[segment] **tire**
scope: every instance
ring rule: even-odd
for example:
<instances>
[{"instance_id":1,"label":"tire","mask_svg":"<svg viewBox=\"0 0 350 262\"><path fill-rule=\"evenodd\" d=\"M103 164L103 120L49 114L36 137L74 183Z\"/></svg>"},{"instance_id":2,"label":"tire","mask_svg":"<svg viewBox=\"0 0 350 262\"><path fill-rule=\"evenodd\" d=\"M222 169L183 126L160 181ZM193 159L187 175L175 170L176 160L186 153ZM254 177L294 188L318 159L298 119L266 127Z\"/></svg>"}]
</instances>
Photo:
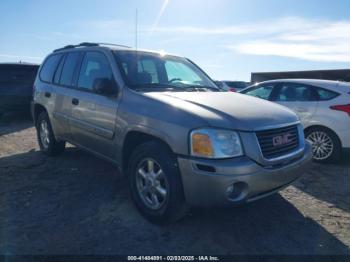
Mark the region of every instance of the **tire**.
<instances>
[{"instance_id":1,"label":"tire","mask_svg":"<svg viewBox=\"0 0 350 262\"><path fill-rule=\"evenodd\" d=\"M137 208L143 216L151 222L157 224L167 224L175 222L184 216L187 210L183 191L181 178L176 159L172 152L166 146L159 142L155 141L151 141L140 145L135 149L130 158L128 168L128 179L132 198ZM152 174L157 178L150 181ZM149 166L152 166L149 162L153 162L153 166L151 171ZM154 201L154 195L156 195L157 200ZM158 201L159 206L155 205ZM142 194L145 190L146 193Z\"/></svg>"},{"instance_id":2,"label":"tire","mask_svg":"<svg viewBox=\"0 0 350 262\"><path fill-rule=\"evenodd\" d=\"M42 152L49 156L55 156L61 154L65 149L65 142L63 141L57 141L52 130L52 128L47 112L43 112L38 115L37 119L36 124L37 135L38 143ZM47 133L45 134L44 129Z\"/></svg>"},{"instance_id":3,"label":"tire","mask_svg":"<svg viewBox=\"0 0 350 262\"><path fill-rule=\"evenodd\" d=\"M323 127L311 127L310 129L306 130L305 134L305 138L312 144L312 148L313 156L314 161L324 163L335 163L340 160L342 150L341 143L337 135L331 130L327 128Z\"/></svg>"}]
</instances>

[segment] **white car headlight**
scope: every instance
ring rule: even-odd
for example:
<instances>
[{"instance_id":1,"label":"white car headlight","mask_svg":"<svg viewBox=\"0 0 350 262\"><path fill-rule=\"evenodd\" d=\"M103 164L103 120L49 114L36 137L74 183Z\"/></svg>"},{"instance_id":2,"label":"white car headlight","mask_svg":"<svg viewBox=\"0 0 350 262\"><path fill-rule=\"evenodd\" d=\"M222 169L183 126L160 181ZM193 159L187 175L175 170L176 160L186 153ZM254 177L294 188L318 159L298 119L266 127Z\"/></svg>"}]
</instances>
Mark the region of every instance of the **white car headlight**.
<instances>
[{"instance_id":1,"label":"white car headlight","mask_svg":"<svg viewBox=\"0 0 350 262\"><path fill-rule=\"evenodd\" d=\"M243 152L240 140L238 133L234 131L226 130L211 128L204 128L195 130L190 133L190 141L191 155L199 157L212 158L229 158L233 157L242 156Z\"/></svg>"}]
</instances>

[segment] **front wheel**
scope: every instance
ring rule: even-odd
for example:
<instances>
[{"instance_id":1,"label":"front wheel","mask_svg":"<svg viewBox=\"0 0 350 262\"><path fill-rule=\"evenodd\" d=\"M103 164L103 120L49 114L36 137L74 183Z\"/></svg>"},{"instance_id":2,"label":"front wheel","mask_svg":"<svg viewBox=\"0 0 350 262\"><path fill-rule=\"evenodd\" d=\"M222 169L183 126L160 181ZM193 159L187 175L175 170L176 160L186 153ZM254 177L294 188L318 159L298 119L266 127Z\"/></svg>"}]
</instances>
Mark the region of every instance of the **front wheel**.
<instances>
[{"instance_id":1,"label":"front wheel","mask_svg":"<svg viewBox=\"0 0 350 262\"><path fill-rule=\"evenodd\" d=\"M313 127L306 131L305 134L306 140L310 142L312 145L313 159L318 162L331 163L335 162L339 160L341 155L341 143L339 139L335 133L328 128L320 127Z\"/></svg>"},{"instance_id":2,"label":"front wheel","mask_svg":"<svg viewBox=\"0 0 350 262\"><path fill-rule=\"evenodd\" d=\"M43 112L38 115L36 123L37 135L38 143L41 150L41 151L50 156L52 156L60 154L64 151L65 147L65 142L63 141L57 141L55 138L49 118L46 112Z\"/></svg>"},{"instance_id":3,"label":"front wheel","mask_svg":"<svg viewBox=\"0 0 350 262\"><path fill-rule=\"evenodd\" d=\"M176 159L170 150L161 143L155 141L151 141L138 146L130 158L128 171L130 189L133 200L141 214L150 221L157 224L171 223L181 218L186 213L186 207L180 173L178 169Z\"/></svg>"}]
</instances>

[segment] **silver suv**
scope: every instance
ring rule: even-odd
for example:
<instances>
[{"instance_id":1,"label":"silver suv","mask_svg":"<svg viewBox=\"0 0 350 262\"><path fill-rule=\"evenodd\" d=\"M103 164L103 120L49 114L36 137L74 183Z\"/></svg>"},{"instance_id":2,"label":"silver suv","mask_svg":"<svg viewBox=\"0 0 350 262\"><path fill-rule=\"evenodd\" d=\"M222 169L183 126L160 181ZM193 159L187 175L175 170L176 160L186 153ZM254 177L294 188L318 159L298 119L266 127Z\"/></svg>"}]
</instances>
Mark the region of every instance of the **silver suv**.
<instances>
[{"instance_id":1,"label":"silver suv","mask_svg":"<svg viewBox=\"0 0 350 262\"><path fill-rule=\"evenodd\" d=\"M88 43L73 46L69 46L56 50L46 58L39 71L35 84L32 110L41 150L48 155L56 155L64 151L66 141L117 164L121 172L127 176L133 201L142 214L151 221L157 223L173 221L182 217L189 206L204 206L247 203L277 192L297 179L301 174L311 157L309 144L304 141L303 129L297 116L287 108L264 100L236 93L220 92L212 80L190 60L182 57L147 51L138 51L127 47Z\"/></svg>"}]
</instances>

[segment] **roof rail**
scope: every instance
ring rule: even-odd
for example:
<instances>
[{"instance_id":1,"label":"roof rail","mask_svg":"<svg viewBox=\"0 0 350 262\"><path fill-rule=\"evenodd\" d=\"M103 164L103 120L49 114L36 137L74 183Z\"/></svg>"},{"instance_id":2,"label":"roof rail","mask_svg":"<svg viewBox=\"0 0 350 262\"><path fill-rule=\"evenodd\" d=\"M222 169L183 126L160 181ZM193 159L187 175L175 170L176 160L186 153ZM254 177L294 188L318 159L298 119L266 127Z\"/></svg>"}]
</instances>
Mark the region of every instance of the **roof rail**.
<instances>
[{"instance_id":1,"label":"roof rail","mask_svg":"<svg viewBox=\"0 0 350 262\"><path fill-rule=\"evenodd\" d=\"M112 46L116 46L120 47L131 48L130 46L117 44L107 43L93 43L99 45Z\"/></svg>"},{"instance_id":2,"label":"roof rail","mask_svg":"<svg viewBox=\"0 0 350 262\"><path fill-rule=\"evenodd\" d=\"M131 47L124 45L113 44L107 43L97 43L87 42L83 42L77 45L67 45L62 48L56 49L52 52L57 52L63 50L70 49L78 47L84 47L99 46L103 45L110 46L116 46L128 48L132 48Z\"/></svg>"}]
</instances>

